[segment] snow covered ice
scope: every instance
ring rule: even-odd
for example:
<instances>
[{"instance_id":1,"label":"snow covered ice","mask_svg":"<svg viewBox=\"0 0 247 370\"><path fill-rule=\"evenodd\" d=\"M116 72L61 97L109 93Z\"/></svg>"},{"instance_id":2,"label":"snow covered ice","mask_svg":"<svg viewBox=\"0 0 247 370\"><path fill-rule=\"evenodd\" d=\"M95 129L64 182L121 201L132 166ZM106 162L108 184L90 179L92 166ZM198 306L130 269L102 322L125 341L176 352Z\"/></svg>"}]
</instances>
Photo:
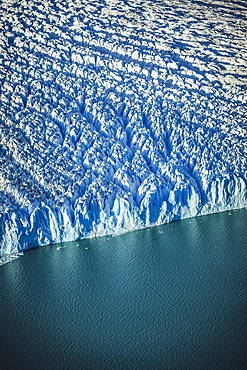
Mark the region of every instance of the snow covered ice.
<instances>
[{"instance_id":1,"label":"snow covered ice","mask_svg":"<svg viewBox=\"0 0 247 370\"><path fill-rule=\"evenodd\" d=\"M1 0L0 5L0 233L1 255L14 254L28 248L87 237L120 233L139 228L166 223L178 219L247 206L247 67L247 4L243 1L149 0L75 0L71 1Z\"/></svg>"}]
</instances>

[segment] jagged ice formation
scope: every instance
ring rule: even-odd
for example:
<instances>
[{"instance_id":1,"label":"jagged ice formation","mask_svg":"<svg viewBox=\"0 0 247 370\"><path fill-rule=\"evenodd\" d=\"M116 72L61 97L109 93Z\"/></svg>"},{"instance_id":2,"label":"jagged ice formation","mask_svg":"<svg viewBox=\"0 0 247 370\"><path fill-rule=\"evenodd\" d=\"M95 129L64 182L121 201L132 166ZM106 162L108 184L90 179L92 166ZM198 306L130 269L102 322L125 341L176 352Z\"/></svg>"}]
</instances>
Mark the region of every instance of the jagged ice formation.
<instances>
[{"instance_id":1,"label":"jagged ice formation","mask_svg":"<svg viewBox=\"0 0 247 370\"><path fill-rule=\"evenodd\" d=\"M116 233L164 223L183 218L247 206L247 144L246 140L247 116L247 5L244 1L157 0L153 1L129 0L76 0L70 1L0 0L0 242L2 255L13 253L33 247L86 237Z\"/></svg>"}]
</instances>

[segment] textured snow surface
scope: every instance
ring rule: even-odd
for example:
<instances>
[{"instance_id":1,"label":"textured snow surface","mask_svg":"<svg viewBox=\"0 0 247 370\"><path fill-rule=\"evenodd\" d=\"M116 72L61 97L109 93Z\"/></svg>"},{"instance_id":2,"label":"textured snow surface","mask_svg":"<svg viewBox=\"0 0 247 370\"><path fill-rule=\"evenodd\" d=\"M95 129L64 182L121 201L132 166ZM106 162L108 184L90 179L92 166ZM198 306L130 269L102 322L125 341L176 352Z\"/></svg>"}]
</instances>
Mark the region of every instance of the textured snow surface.
<instances>
[{"instance_id":1,"label":"textured snow surface","mask_svg":"<svg viewBox=\"0 0 247 370\"><path fill-rule=\"evenodd\" d=\"M247 206L247 67L247 1L183 0L142 1L138 0L76 0L70 1L0 0L0 236L1 254L13 254L32 247L93 236L117 233L163 223L182 218Z\"/></svg>"}]
</instances>

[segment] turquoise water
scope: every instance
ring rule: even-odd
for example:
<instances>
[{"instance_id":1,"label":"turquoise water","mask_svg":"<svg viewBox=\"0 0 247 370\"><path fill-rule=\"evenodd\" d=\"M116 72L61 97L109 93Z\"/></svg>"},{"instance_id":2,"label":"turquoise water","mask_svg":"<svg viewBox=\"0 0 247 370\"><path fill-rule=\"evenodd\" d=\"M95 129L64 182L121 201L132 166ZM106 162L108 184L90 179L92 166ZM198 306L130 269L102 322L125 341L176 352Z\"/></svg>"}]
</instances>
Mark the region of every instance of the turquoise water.
<instances>
[{"instance_id":1,"label":"turquoise water","mask_svg":"<svg viewBox=\"0 0 247 370\"><path fill-rule=\"evenodd\" d=\"M0 369L177 369L246 369L247 356L247 210L239 210L179 221L163 226L138 231L115 237L107 237L45 247L25 252L24 256L0 267L0 328L1 332Z\"/></svg>"}]
</instances>

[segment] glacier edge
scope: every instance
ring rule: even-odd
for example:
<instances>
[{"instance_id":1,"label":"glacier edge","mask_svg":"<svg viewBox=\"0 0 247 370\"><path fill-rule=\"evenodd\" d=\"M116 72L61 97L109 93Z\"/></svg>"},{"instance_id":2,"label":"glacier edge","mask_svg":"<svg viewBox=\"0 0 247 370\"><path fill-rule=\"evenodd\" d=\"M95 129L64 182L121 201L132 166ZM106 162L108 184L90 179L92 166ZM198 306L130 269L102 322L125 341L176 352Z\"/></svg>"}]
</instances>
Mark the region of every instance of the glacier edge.
<instances>
[{"instance_id":1,"label":"glacier edge","mask_svg":"<svg viewBox=\"0 0 247 370\"><path fill-rule=\"evenodd\" d=\"M1 255L17 253L24 250L40 246L100 236L121 234L127 232L147 227L155 226L182 219L247 207L246 186L240 181L236 181L236 187L232 187L233 193L228 195L228 199L224 198L224 188L219 182L217 191L219 194L218 199L215 198L216 191L213 187L211 193L207 194L211 199L211 203L202 204L197 193L192 191L186 204L174 202L174 207L167 211L167 201L161 201L161 206L157 209L147 196L147 203L141 207L143 209L138 208L123 198L116 198L111 209L107 213L104 209L100 209L88 218L89 212L82 208L76 208L72 216L66 208L57 209L53 209L48 206L37 208L31 213L29 221L23 214L19 217L14 213L6 220L0 219L0 224L1 230L5 230L1 237ZM157 220L152 222L153 213L156 213ZM174 198L174 195L170 194L169 199ZM95 220L91 222L91 217Z\"/></svg>"},{"instance_id":2,"label":"glacier edge","mask_svg":"<svg viewBox=\"0 0 247 370\"><path fill-rule=\"evenodd\" d=\"M0 232L0 255L10 255L39 246L97 236L116 234L206 214L247 207L247 23L246 10L240 3L234 2L234 9L221 0L213 7L210 0L199 3L192 0L146 0L124 1L105 2L98 0L89 5L87 0L65 1L61 3L48 0L44 3L34 0L28 6L25 0L0 2Z\"/></svg>"}]
</instances>

